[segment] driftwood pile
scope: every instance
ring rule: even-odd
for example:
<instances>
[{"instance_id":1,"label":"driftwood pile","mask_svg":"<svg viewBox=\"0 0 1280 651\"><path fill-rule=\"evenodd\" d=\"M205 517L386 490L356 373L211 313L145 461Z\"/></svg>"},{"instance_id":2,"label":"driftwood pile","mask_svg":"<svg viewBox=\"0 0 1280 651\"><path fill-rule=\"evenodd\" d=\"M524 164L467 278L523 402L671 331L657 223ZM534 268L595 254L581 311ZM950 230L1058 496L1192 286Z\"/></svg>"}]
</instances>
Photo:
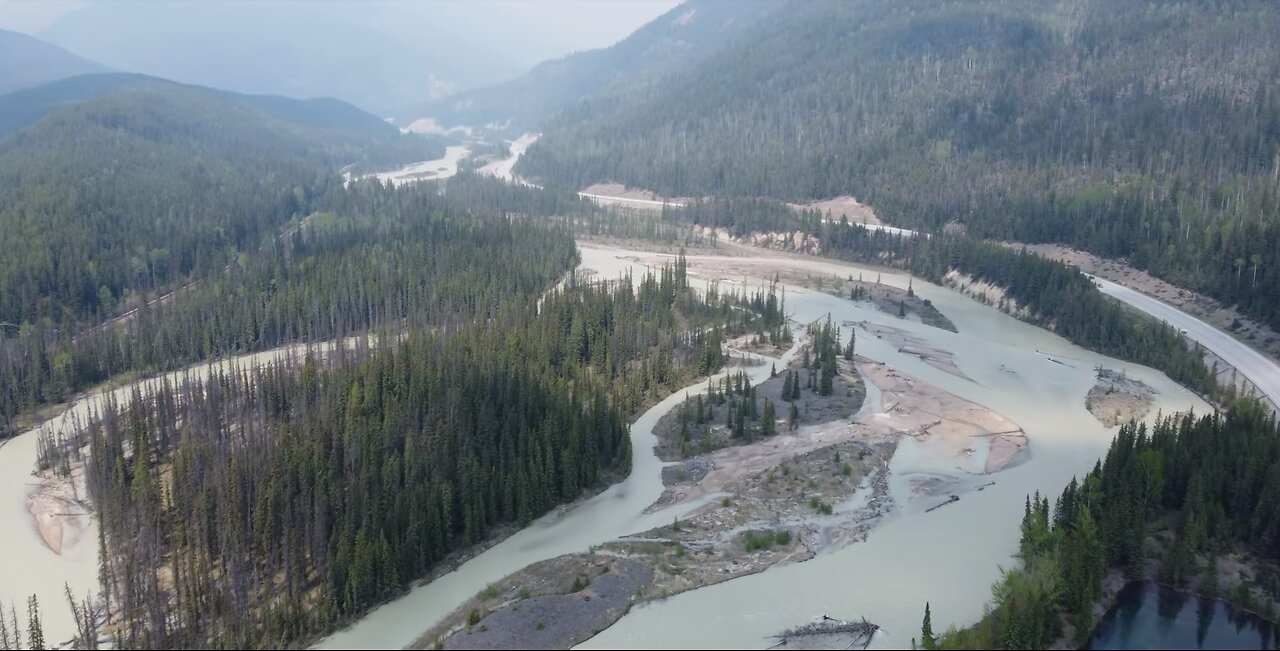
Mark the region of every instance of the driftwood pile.
<instances>
[{"instance_id":1,"label":"driftwood pile","mask_svg":"<svg viewBox=\"0 0 1280 651\"><path fill-rule=\"evenodd\" d=\"M863 619L857 622L851 622L824 616L822 620L788 630L772 637L778 641L772 648L835 649L866 649L879 627Z\"/></svg>"}]
</instances>

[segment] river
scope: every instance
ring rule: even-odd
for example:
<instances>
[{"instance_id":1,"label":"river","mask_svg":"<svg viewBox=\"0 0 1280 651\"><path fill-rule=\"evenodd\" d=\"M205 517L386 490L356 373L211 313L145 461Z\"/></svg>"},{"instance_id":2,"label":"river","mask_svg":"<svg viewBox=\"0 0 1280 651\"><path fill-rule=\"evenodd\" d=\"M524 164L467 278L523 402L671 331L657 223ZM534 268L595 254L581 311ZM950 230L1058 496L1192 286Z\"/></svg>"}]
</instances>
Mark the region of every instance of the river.
<instances>
[{"instance_id":1,"label":"river","mask_svg":"<svg viewBox=\"0 0 1280 651\"><path fill-rule=\"evenodd\" d=\"M283 359L290 353L303 354L305 347L288 346L277 349L216 362L195 365L190 368L108 391L94 391L78 399L62 413L0 446L0 527L0 558L4 558L4 568L0 577L0 604L7 613L11 604L19 613L19 622L25 631L27 598L33 594L38 597L46 641L56 643L71 639L76 633L73 617L64 594L64 583L79 601L89 592L98 593L98 524L80 504L68 503L54 516L65 521L62 554L54 552L39 534L29 507L32 494L39 488L39 482L33 474L37 457L37 443L40 435L68 431L85 421L109 399L126 402L134 389L146 395L163 381L176 382L188 375L204 378L214 371L224 371L234 366L247 367L266 364ZM83 499L84 493L81 485L77 494ZM322 351L333 347L326 345L316 348Z\"/></svg>"},{"instance_id":2,"label":"river","mask_svg":"<svg viewBox=\"0 0 1280 651\"><path fill-rule=\"evenodd\" d=\"M950 375L859 331L858 353L888 364L1013 418L1029 433L1032 452L1027 461L994 477L997 484L928 514L923 511L934 502L913 501L907 496L908 454L891 463L891 493L901 508L872 531L867 541L797 564L780 567L636 608L612 627L584 644L584 648L657 647L761 648L769 644L768 636L825 614L848 618L863 616L885 627L875 646L907 647L918 628L926 599L932 601L936 628L973 623L979 616L1002 566L1013 566L1024 496L1036 490L1055 496L1073 475L1084 474L1104 451L1113 434L1085 411L1084 398L1094 381L1094 364L1120 369L1158 389L1157 409L1207 411L1203 401L1154 370L1096 355L948 289L915 280L914 290L931 301L959 327L959 335L906 320L820 292L787 286L786 304L796 321L807 322L831 314L836 322L866 320L893 325L953 354L969 380ZM548 516L433 583L379 608L351 627L324 640L320 648L386 648L403 646L492 581L539 560L582 550L610 538L670 521L674 513L639 515L661 492L660 463L653 455L652 426L685 396L682 390L645 413L632 428L634 467L627 480L570 512ZM693 280L719 280L724 285L748 277L770 277L778 267L795 273L857 275L859 267L813 259L762 254L746 257L688 256ZM659 256L583 246L583 266L611 279L628 269L643 271L643 262L661 263ZM865 275L880 273L884 283L906 288L907 277L866 270Z\"/></svg>"},{"instance_id":3,"label":"river","mask_svg":"<svg viewBox=\"0 0 1280 651\"><path fill-rule=\"evenodd\" d=\"M650 647L671 648L706 647L759 648L769 645L768 636L823 615L849 619L864 617L884 628L872 645L881 648L907 648L918 633L925 602L931 601L935 630L977 621L1003 566L1013 566L1025 495L1036 491L1055 496L1072 477L1087 472L1104 452L1114 432L1106 429L1085 410L1085 395L1093 385L1095 364L1123 370L1159 390L1156 409L1207 411L1207 404L1157 371L1097 355L950 290L915 280L913 289L956 323L958 334L895 318L824 293L788 288L787 309L802 323L831 313L836 322L867 319L900 327L933 346L954 352L956 363L970 380L950 375L859 331L857 350L862 355L886 363L1013 419L1029 434L1030 459L993 477L997 485L963 495L960 501L932 512L905 497L910 461L897 455L891 463L891 492L900 508L872 531L867 540L799 564L785 566L638 607L612 627L584 644L584 648ZM779 265L813 274L849 274L852 267L819 260L790 260ZM712 257L692 256L692 271L707 263L723 269L735 268ZM879 272L884 283L906 288L907 277Z\"/></svg>"},{"instance_id":4,"label":"river","mask_svg":"<svg viewBox=\"0 0 1280 651\"><path fill-rule=\"evenodd\" d=\"M1158 390L1157 409L1206 411L1209 406L1156 371L1096 355L952 291L916 280L913 287L954 322L960 333L947 332L880 312L869 306L790 284L786 288L786 307L796 321L807 322L830 314L836 323L866 320L898 327L940 349L952 351L967 379L946 373L859 329L857 351L1010 417L1028 432L1031 452L1027 460L992 477L997 484L930 513L923 510L936 503L909 497L906 481L913 474L911 455L897 455L891 464L890 492L898 508L873 529L867 540L798 564L788 565L639 607L583 647L765 647L770 635L825 614L846 618L864 616L885 628L873 645L906 648L918 630L925 601L932 601L935 629L971 623L978 618L1002 566L1013 566L1024 497L1033 491L1056 495L1072 476L1088 471L1115 433L1104 428L1083 407L1097 364L1123 370ZM679 391L644 413L631 427L634 465L627 479L573 508L553 512L442 577L376 609L350 627L323 640L319 648L387 648L403 646L491 582L539 560L588 549L591 545L672 521L673 512L642 513L663 492L652 430L658 419L690 393L705 391L705 381ZM64 580L80 595L96 583L96 544L91 529L71 554L55 556L35 533L25 505L30 486L36 433L27 433L0 449L0 499L6 524L0 550L9 563L0 586L0 600L22 604L29 593L38 592L45 611L49 639L67 639L73 629L61 593ZM722 286L746 278L750 287L781 270L785 282L806 275L881 276L884 283L906 288L907 277L816 259L759 252L744 256L688 256L692 281L719 280ZM608 279L643 262L661 263L660 256L583 246L583 266ZM78 402L70 412L84 417L99 398ZM280 356L278 351L240 360L248 365ZM757 383L768 375L769 364L749 369ZM42 425L42 430L65 426L64 417Z\"/></svg>"},{"instance_id":5,"label":"river","mask_svg":"<svg viewBox=\"0 0 1280 651\"><path fill-rule=\"evenodd\" d=\"M468 147L460 145L451 145L446 148L446 152L443 158L429 161L423 161L410 164L398 169L366 175L359 178L375 177L381 182L397 186L416 182L447 179L457 174L459 162L471 153ZM351 175L345 175L346 181L351 182Z\"/></svg>"}]
</instances>

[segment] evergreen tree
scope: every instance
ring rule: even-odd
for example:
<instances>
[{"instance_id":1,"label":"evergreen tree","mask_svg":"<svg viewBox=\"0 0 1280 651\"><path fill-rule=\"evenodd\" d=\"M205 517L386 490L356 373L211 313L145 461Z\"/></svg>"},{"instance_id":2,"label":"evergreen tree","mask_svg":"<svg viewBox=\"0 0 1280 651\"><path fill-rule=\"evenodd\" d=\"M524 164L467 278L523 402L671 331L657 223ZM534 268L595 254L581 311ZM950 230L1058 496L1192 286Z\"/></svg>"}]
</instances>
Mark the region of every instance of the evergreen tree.
<instances>
[{"instance_id":1,"label":"evergreen tree","mask_svg":"<svg viewBox=\"0 0 1280 651\"><path fill-rule=\"evenodd\" d=\"M762 431L762 436L773 436L776 432L776 416L774 403L766 398L763 410Z\"/></svg>"},{"instance_id":2,"label":"evergreen tree","mask_svg":"<svg viewBox=\"0 0 1280 651\"><path fill-rule=\"evenodd\" d=\"M920 648L927 650L936 649L937 639L932 629L931 618L931 610L928 602L926 602L926 607L922 623L920 642Z\"/></svg>"},{"instance_id":3,"label":"evergreen tree","mask_svg":"<svg viewBox=\"0 0 1280 651\"><path fill-rule=\"evenodd\" d=\"M28 648L34 650L46 649L40 615L39 606L37 597L34 594L29 597L28 604Z\"/></svg>"}]
</instances>

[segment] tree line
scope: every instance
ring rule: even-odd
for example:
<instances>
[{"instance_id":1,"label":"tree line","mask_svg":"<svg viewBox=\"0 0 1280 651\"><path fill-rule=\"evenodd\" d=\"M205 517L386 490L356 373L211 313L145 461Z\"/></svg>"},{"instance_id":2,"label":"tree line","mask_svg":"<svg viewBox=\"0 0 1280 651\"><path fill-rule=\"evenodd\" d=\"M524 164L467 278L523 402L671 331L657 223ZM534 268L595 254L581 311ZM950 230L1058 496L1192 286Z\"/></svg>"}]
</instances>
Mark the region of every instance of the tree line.
<instances>
[{"instance_id":1,"label":"tree line","mask_svg":"<svg viewBox=\"0 0 1280 651\"><path fill-rule=\"evenodd\" d=\"M1155 578L1176 586L1186 585L1191 578L1205 576L1202 587L1216 585L1217 555L1241 552L1268 561L1280 560L1280 429L1270 412L1252 400L1238 400L1224 413L1199 416L1187 412L1158 419L1152 427L1132 422L1122 427L1106 454L1082 480L1073 480L1051 504L1048 497L1028 496L1021 525L1020 568L1006 572L995 586L987 615L972 628L949 631L936 640L921 639L925 648L981 648L1004 649L1047 648L1062 639L1077 645L1087 641L1094 627L1093 606L1102 593L1103 577L1117 569L1129 580L1148 578L1148 558L1157 558ZM1273 590L1259 595L1269 604L1280 595ZM1243 595L1253 600L1250 588Z\"/></svg>"},{"instance_id":2,"label":"tree line","mask_svg":"<svg viewBox=\"0 0 1280 651\"><path fill-rule=\"evenodd\" d=\"M439 142L372 132L349 116L317 117L290 100L275 98L271 112L250 105L269 101L155 80L67 106L0 140L0 245L7 253L0 261L0 321L9 324L0 336L11 337L21 331L73 331L126 311L150 298L220 271L241 253L259 248L293 218L310 213L315 199L341 184L336 169L352 161L400 160L407 156L428 156L444 148ZM359 117L377 120L348 106ZM323 128L307 121L322 120Z\"/></svg>"},{"instance_id":3,"label":"tree line","mask_svg":"<svg viewBox=\"0 0 1280 651\"><path fill-rule=\"evenodd\" d=\"M223 269L205 276L197 285L156 304L139 308L128 320L84 330L35 331L0 339L0 423L12 431L16 415L37 406L64 401L76 392L122 374L168 371L200 360L275 347L292 341L320 341L362 332L381 324L398 329L410 324L443 326L477 317L490 318L501 301L514 295L533 296L570 270L579 259L572 239L564 227L502 216L486 207L473 208L469 201L480 201L481 190L442 198L432 186L393 188L371 181L335 188L315 202L316 212L296 221L284 236L268 236L262 244L236 255ZM526 213L537 214L536 207L526 207ZM492 257L475 256L482 249Z\"/></svg>"},{"instance_id":4,"label":"tree line","mask_svg":"<svg viewBox=\"0 0 1280 651\"><path fill-rule=\"evenodd\" d=\"M797 231L817 237L822 255L863 263L899 268L941 285L950 271L958 271L976 281L984 281L1003 288L1006 298L998 305L1081 346L1106 355L1151 366L1204 396L1218 393L1214 371L1205 365L1201 346L1188 340L1170 326L1131 311L1101 293L1089 278L1075 268L1024 250L1014 249L961 234L907 236L865 228L842 219L833 222L814 211L794 211L779 201L730 199L697 200L682 208L665 208L662 218L667 223L683 223L729 229L733 233Z\"/></svg>"},{"instance_id":5,"label":"tree line","mask_svg":"<svg viewBox=\"0 0 1280 651\"><path fill-rule=\"evenodd\" d=\"M503 527L518 526L629 471L628 416L647 399L660 396L708 371L704 344L711 333L739 334L758 327L746 313L753 300L743 295L691 289L681 260L657 273L613 283L576 283L546 292L538 302L515 291L488 317L433 330L415 330L396 341L253 369L236 369L201 381L191 378L107 407L70 440L45 440L41 464L60 472L81 459L87 464L88 489L101 518L101 587L124 647L264 647L302 644L405 589L450 553L478 543Z\"/></svg>"},{"instance_id":6,"label":"tree line","mask_svg":"<svg viewBox=\"0 0 1280 651\"><path fill-rule=\"evenodd\" d=\"M995 239L1062 243L1129 262L1179 286L1205 293L1277 328L1280 323L1280 142L1280 96L1272 82L1280 72L1280 10L1271 2L1147 2L1143 0L1088 0L1065 5L1024 0L797 2L704 59L667 75L590 98L553 119L517 167L522 176L578 188L601 181L619 182L671 196L742 196L801 201L853 194L898 225L937 232L947 223L963 224L973 235Z\"/></svg>"}]
</instances>

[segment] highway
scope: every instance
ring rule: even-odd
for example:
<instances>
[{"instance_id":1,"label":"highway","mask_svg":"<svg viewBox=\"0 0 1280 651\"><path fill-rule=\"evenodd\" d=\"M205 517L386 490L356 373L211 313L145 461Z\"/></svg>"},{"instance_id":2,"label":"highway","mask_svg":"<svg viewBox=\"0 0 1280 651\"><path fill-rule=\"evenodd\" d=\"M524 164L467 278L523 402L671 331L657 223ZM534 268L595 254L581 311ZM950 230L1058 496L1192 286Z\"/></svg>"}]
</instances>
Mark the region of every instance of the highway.
<instances>
[{"instance_id":1,"label":"highway","mask_svg":"<svg viewBox=\"0 0 1280 651\"><path fill-rule=\"evenodd\" d=\"M1196 341L1234 367L1271 400L1273 404L1280 405L1280 365L1230 335L1199 319L1171 305L1142 293L1095 276L1094 281L1102 292L1185 331L1188 338Z\"/></svg>"},{"instance_id":2,"label":"highway","mask_svg":"<svg viewBox=\"0 0 1280 651\"><path fill-rule=\"evenodd\" d=\"M652 200L624 197L579 192L578 195L584 198L590 199L603 206L614 205L619 205L635 207L659 209L665 205L675 207L683 207L685 203L678 201Z\"/></svg>"},{"instance_id":3,"label":"highway","mask_svg":"<svg viewBox=\"0 0 1280 651\"><path fill-rule=\"evenodd\" d=\"M1261 392L1267 396L1275 407L1280 408L1280 365L1232 336L1177 308L1140 292L1101 278L1094 277L1095 282L1102 292L1185 331L1187 336L1215 354L1242 374ZM684 203L609 196L579 192L580 196L593 200L602 205L622 205L658 209L665 204L680 208ZM526 134L513 143L510 158L498 164L492 164L482 171L498 172L498 176L511 178L510 171L518 159L537 138L537 134ZM871 230L884 230L894 234L908 237L916 235L915 231L881 225L856 224Z\"/></svg>"}]
</instances>

